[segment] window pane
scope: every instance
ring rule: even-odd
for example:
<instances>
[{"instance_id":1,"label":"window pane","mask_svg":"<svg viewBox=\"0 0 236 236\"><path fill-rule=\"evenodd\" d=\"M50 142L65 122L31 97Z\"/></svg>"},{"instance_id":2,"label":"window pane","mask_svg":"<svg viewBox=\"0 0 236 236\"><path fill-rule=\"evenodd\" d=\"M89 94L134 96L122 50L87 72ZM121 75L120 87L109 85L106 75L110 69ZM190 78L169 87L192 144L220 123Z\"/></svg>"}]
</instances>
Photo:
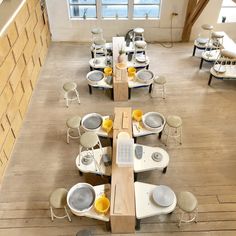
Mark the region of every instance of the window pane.
<instances>
[{"instance_id":1,"label":"window pane","mask_svg":"<svg viewBox=\"0 0 236 236\"><path fill-rule=\"evenodd\" d=\"M148 15L148 17L151 18L159 18L159 6L157 5L138 5L134 6L134 18L145 18L146 16L147 13Z\"/></svg>"},{"instance_id":2,"label":"window pane","mask_svg":"<svg viewBox=\"0 0 236 236\"><path fill-rule=\"evenodd\" d=\"M94 4L95 6L96 2L95 0L70 0L69 3L72 4Z\"/></svg>"},{"instance_id":3,"label":"window pane","mask_svg":"<svg viewBox=\"0 0 236 236\"><path fill-rule=\"evenodd\" d=\"M228 6L236 7L236 2L232 0L223 0L222 7L226 6L230 7Z\"/></svg>"},{"instance_id":4,"label":"window pane","mask_svg":"<svg viewBox=\"0 0 236 236\"><path fill-rule=\"evenodd\" d=\"M79 6L73 5L75 6L70 6L70 13L72 18L75 17L79 17L83 18L84 14L86 14L86 17L89 18L96 18L96 7L94 6Z\"/></svg>"},{"instance_id":5,"label":"window pane","mask_svg":"<svg viewBox=\"0 0 236 236\"><path fill-rule=\"evenodd\" d=\"M134 0L134 4L160 4L160 0Z\"/></svg>"},{"instance_id":6,"label":"window pane","mask_svg":"<svg viewBox=\"0 0 236 236\"><path fill-rule=\"evenodd\" d=\"M107 5L112 4L119 4L117 5L122 4L128 4L128 0L102 0L102 4L109 4Z\"/></svg>"},{"instance_id":7,"label":"window pane","mask_svg":"<svg viewBox=\"0 0 236 236\"><path fill-rule=\"evenodd\" d=\"M236 8L221 8L221 9L218 22L223 22L223 16L225 19L226 24L228 22L236 22Z\"/></svg>"},{"instance_id":8,"label":"window pane","mask_svg":"<svg viewBox=\"0 0 236 236\"><path fill-rule=\"evenodd\" d=\"M109 5L105 5L103 6L102 7L102 16L105 18L115 18L116 16L116 15L120 18L127 18L128 16L128 9L127 5L121 5L115 6Z\"/></svg>"}]
</instances>

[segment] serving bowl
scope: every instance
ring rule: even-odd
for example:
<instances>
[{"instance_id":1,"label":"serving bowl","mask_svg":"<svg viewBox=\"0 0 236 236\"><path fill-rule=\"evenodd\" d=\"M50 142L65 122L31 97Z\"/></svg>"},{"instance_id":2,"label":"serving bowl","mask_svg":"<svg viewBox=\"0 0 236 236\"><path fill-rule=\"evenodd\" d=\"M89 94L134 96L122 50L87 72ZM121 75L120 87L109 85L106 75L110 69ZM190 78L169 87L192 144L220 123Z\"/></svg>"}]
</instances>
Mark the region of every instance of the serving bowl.
<instances>
[{"instance_id":1,"label":"serving bowl","mask_svg":"<svg viewBox=\"0 0 236 236\"><path fill-rule=\"evenodd\" d=\"M95 202L96 194L93 186L87 183L79 183L75 185L69 190L69 191L67 195L67 202L68 206L72 212L73 213L76 215L80 215L90 210Z\"/></svg>"},{"instance_id":2,"label":"serving bowl","mask_svg":"<svg viewBox=\"0 0 236 236\"><path fill-rule=\"evenodd\" d=\"M102 125L103 121L103 117L100 114L96 113L91 113L86 115L82 118L81 123L82 128L86 131L98 131Z\"/></svg>"},{"instance_id":3,"label":"serving bowl","mask_svg":"<svg viewBox=\"0 0 236 236\"><path fill-rule=\"evenodd\" d=\"M92 85L97 85L104 77L104 73L102 71L94 70L95 71L91 71L87 74L86 78L89 84Z\"/></svg>"},{"instance_id":4,"label":"serving bowl","mask_svg":"<svg viewBox=\"0 0 236 236\"><path fill-rule=\"evenodd\" d=\"M163 129L166 121L164 116L161 114L157 112L147 112L149 113L145 113L142 117L142 122L145 128L148 130L155 132L161 132Z\"/></svg>"}]
</instances>

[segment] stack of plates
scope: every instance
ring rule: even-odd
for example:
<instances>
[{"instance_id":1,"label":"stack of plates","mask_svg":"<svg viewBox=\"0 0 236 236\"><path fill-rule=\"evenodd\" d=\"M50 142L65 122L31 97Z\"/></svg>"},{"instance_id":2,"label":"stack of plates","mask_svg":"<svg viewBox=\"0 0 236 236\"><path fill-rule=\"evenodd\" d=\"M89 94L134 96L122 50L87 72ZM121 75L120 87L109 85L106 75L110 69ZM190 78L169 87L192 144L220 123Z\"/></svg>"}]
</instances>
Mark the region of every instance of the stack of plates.
<instances>
[{"instance_id":1,"label":"stack of plates","mask_svg":"<svg viewBox=\"0 0 236 236\"><path fill-rule=\"evenodd\" d=\"M89 82L89 84L95 85L104 78L104 73L100 71L96 70L89 72L86 77Z\"/></svg>"},{"instance_id":2,"label":"stack of plates","mask_svg":"<svg viewBox=\"0 0 236 236\"><path fill-rule=\"evenodd\" d=\"M172 189L167 186L163 185L159 185L161 186L158 186L153 190L152 195L154 202L160 206L165 207L167 207L173 204L175 199L175 194Z\"/></svg>"},{"instance_id":3,"label":"stack of plates","mask_svg":"<svg viewBox=\"0 0 236 236\"><path fill-rule=\"evenodd\" d=\"M151 131L156 132L160 131L164 128L165 120L164 116L157 112L148 112L142 116L142 121L146 129L150 130Z\"/></svg>"},{"instance_id":4,"label":"stack of plates","mask_svg":"<svg viewBox=\"0 0 236 236\"><path fill-rule=\"evenodd\" d=\"M81 121L82 127L85 129L83 130L90 131L96 131L101 127L103 120L102 116L100 114L94 113L93 113L85 115L82 119L82 123Z\"/></svg>"},{"instance_id":5,"label":"stack of plates","mask_svg":"<svg viewBox=\"0 0 236 236\"><path fill-rule=\"evenodd\" d=\"M136 73L136 77L138 81L142 83L146 83L148 84L152 82L154 76L153 72L152 72L149 70L143 69L141 70Z\"/></svg>"}]
</instances>

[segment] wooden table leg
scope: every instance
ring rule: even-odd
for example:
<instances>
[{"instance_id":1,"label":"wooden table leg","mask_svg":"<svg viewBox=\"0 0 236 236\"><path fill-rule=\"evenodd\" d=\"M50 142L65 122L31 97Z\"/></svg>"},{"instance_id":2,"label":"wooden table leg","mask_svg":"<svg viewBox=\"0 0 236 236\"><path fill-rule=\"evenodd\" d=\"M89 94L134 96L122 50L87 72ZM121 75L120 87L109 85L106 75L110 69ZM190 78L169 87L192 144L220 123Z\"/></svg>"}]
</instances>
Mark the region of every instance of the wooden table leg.
<instances>
[{"instance_id":1,"label":"wooden table leg","mask_svg":"<svg viewBox=\"0 0 236 236\"><path fill-rule=\"evenodd\" d=\"M204 58L201 58L200 65L199 64L199 69L202 69L203 59Z\"/></svg>"},{"instance_id":2,"label":"wooden table leg","mask_svg":"<svg viewBox=\"0 0 236 236\"><path fill-rule=\"evenodd\" d=\"M167 167L165 167L162 172L163 173L165 174L167 170Z\"/></svg>"},{"instance_id":3,"label":"wooden table leg","mask_svg":"<svg viewBox=\"0 0 236 236\"><path fill-rule=\"evenodd\" d=\"M136 224L135 228L136 230L140 230L141 224L141 219L137 219L136 217Z\"/></svg>"},{"instance_id":4,"label":"wooden table leg","mask_svg":"<svg viewBox=\"0 0 236 236\"><path fill-rule=\"evenodd\" d=\"M152 86L154 85L150 84L149 87L149 93L153 92L152 91Z\"/></svg>"},{"instance_id":5,"label":"wooden table leg","mask_svg":"<svg viewBox=\"0 0 236 236\"><path fill-rule=\"evenodd\" d=\"M208 83L209 87L210 86L212 78L212 76L214 75L210 74L209 80Z\"/></svg>"},{"instance_id":6,"label":"wooden table leg","mask_svg":"<svg viewBox=\"0 0 236 236\"><path fill-rule=\"evenodd\" d=\"M131 97L131 88L128 88L128 99L132 98Z\"/></svg>"},{"instance_id":7,"label":"wooden table leg","mask_svg":"<svg viewBox=\"0 0 236 236\"><path fill-rule=\"evenodd\" d=\"M195 56L196 48L195 44L194 46L192 56Z\"/></svg>"},{"instance_id":8,"label":"wooden table leg","mask_svg":"<svg viewBox=\"0 0 236 236\"><path fill-rule=\"evenodd\" d=\"M89 89L89 93L92 94L92 86L90 85L88 85Z\"/></svg>"}]
</instances>

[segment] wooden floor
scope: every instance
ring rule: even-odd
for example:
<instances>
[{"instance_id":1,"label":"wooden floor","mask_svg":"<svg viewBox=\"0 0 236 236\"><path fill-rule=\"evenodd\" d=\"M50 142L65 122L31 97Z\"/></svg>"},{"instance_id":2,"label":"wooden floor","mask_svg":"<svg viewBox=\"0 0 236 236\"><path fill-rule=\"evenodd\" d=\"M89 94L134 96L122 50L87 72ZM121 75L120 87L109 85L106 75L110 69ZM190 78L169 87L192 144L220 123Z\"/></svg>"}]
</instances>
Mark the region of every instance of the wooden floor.
<instances>
[{"instance_id":1,"label":"wooden floor","mask_svg":"<svg viewBox=\"0 0 236 236\"><path fill-rule=\"evenodd\" d=\"M112 114L115 106L131 106L135 108L141 108L144 112L151 111L157 111L165 115L174 114L181 116L183 120L183 143L180 147L173 144L167 148L154 136L138 138L138 143L166 148L170 155L170 164L166 174L156 171L140 174L138 180L148 183L169 185L177 192L183 190L191 191L197 196L199 203L199 223L183 225L180 229L176 226L177 215L153 217L142 221L141 230L136 233L140 235L172 235L176 236L183 235L200 236L204 235L217 236L221 235L230 236L236 235L236 111L236 81L221 81L213 79L211 88L207 85L209 73L209 66L205 65L202 71L198 69L200 58L191 56L192 50L192 44L175 44L173 49L168 49L156 44L148 45L148 54L151 60L150 69L157 74L165 75L167 79L167 100L161 98L151 99L147 89L139 89L133 92L131 100L127 102L114 102L110 100L109 93L101 90L95 90L93 95L89 95L85 76L89 69L88 62L90 56L89 45L84 45L69 43L52 43L47 60L43 69L20 135L17 141L1 187L0 196L0 235L6 236L65 235L75 235L77 231L89 228L96 235L111 235L106 231L104 222L72 216L72 223L62 220L50 221L48 206L48 198L51 191L58 187L65 187L69 189L72 185L82 181L87 181L93 184L107 181L91 175L80 177L75 166L75 159L78 153L79 145L75 140L66 145L66 119L76 114L82 116L87 113L97 112L103 115ZM74 103L66 109L63 97L62 84L67 81L76 81L79 85L79 89L81 97L81 105ZM107 146L106 140L103 144Z\"/></svg>"}]
</instances>

